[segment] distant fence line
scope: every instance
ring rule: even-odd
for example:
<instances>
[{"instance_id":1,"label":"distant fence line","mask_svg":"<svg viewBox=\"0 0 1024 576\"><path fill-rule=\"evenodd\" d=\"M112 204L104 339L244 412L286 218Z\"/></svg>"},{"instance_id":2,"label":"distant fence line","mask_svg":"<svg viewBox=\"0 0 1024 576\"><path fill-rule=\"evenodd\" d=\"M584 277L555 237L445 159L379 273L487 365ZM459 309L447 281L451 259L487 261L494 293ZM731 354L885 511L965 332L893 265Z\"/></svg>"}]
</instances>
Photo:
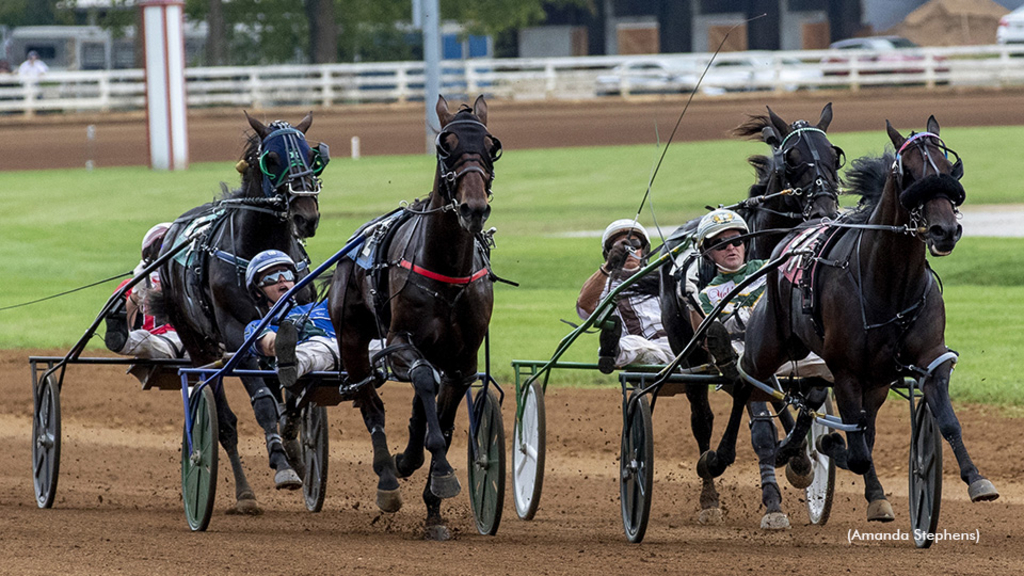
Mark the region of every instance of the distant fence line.
<instances>
[{"instance_id":1,"label":"distant fence line","mask_svg":"<svg viewBox=\"0 0 1024 576\"><path fill-rule=\"evenodd\" d=\"M1024 85L1024 46L990 46L930 48L884 52L843 50L721 53L700 86L708 95L737 90L788 91L810 89L860 89L876 85L971 86L997 87ZM513 59L479 59L442 62L442 93L454 96L483 93L492 97L517 100L573 100L594 98L606 93L627 97L642 92L690 92L708 61L710 54L660 54L656 55ZM284 106L328 107L345 104L423 100L423 62L186 68L188 108L232 106L256 109ZM15 75L0 75L0 115L32 115L38 112L97 112L142 110L145 102L144 71L130 70L52 72L36 79L22 79Z\"/></svg>"}]
</instances>

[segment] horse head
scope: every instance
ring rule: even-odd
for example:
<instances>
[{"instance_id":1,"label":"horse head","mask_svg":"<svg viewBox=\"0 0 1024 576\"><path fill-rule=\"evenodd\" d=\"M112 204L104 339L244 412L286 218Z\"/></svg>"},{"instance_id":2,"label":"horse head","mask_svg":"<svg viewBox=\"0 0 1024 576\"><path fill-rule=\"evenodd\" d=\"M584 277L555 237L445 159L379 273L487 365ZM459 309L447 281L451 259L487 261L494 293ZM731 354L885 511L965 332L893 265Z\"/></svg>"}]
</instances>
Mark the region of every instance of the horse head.
<instances>
[{"instance_id":1,"label":"horse head","mask_svg":"<svg viewBox=\"0 0 1024 576\"><path fill-rule=\"evenodd\" d=\"M918 235L927 245L932 256L944 256L950 254L962 234L962 227L958 221L958 207L965 199L965 191L959 181L963 174L963 165L958 155L947 147L939 136L939 125L933 116L929 116L926 131L919 133L911 132L910 136L905 138L886 120L887 132L897 152L892 167L891 179L896 189L900 206L907 211L910 225L918 230Z\"/></svg>"},{"instance_id":2,"label":"horse head","mask_svg":"<svg viewBox=\"0 0 1024 576\"><path fill-rule=\"evenodd\" d=\"M293 236L302 239L314 236L319 222L318 195L321 188L320 175L329 161L329 147L321 142L314 148L307 143L305 134L312 122L312 113L307 114L299 124L293 127L285 121L275 121L266 126L246 113L246 117L255 134L245 157L250 169L244 172L251 187L259 189L264 198L280 199L286 207L287 218L291 225Z\"/></svg>"},{"instance_id":3,"label":"horse head","mask_svg":"<svg viewBox=\"0 0 1024 576\"><path fill-rule=\"evenodd\" d=\"M483 96L479 96L471 109L463 104L455 114L449 113L447 101L440 96L435 109L442 129L435 141L438 163L435 189L441 196L441 200L455 209L461 228L472 234L480 233L490 213L491 185L495 177L493 163L501 157L501 142L487 131L487 106Z\"/></svg>"},{"instance_id":4,"label":"horse head","mask_svg":"<svg viewBox=\"0 0 1024 576\"><path fill-rule=\"evenodd\" d=\"M826 133L832 118L832 108L829 102L823 109L817 124L813 126L803 119L790 124L768 108L768 118L759 117L764 120L760 138L772 148L771 171L781 189L790 189L798 199L799 209L804 219L834 216L838 211L839 176L838 172L845 160L844 151L830 143Z\"/></svg>"}]
</instances>

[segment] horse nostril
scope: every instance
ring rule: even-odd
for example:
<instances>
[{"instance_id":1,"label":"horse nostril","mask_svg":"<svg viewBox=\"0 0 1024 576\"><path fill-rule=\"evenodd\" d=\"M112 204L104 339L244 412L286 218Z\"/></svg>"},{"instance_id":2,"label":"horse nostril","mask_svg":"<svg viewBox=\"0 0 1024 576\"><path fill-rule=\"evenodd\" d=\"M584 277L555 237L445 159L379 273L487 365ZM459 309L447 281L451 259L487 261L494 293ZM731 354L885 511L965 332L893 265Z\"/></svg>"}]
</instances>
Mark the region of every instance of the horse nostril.
<instances>
[{"instance_id":1,"label":"horse nostril","mask_svg":"<svg viewBox=\"0 0 1024 576\"><path fill-rule=\"evenodd\" d=\"M928 234L933 238L939 239L943 239L951 235L941 226L936 224L929 227Z\"/></svg>"},{"instance_id":2,"label":"horse nostril","mask_svg":"<svg viewBox=\"0 0 1024 576\"><path fill-rule=\"evenodd\" d=\"M958 224L957 223L956 231L954 235L954 240L957 241L962 237L962 231L963 233L962 225Z\"/></svg>"}]
</instances>

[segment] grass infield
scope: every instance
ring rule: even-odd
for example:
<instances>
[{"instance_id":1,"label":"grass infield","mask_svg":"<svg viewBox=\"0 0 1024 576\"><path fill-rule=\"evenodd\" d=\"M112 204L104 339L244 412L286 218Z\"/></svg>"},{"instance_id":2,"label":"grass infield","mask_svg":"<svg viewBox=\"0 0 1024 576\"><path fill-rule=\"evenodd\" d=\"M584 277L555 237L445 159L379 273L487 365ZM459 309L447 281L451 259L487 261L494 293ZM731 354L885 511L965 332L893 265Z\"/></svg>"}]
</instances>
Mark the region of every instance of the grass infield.
<instances>
[{"instance_id":1,"label":"grass infield","mask_svg":"<svg viewBox=\"0 0 1024 576\"><path fill-rule=\"evenodd\" d=\"M517 288L496 284L492 337L492 369L499 381L511 385L511 358L546 359L570 328L559 319L576 320L574 302L582 281L600 264L599 233L611 219L635 216L660 149L654 145L517 151L511 142L498 165L490 225L498 229L493 260L495 273L522 284ZM141 168L7 172L0 175L0 202L4 207L0 248L0 308L81 286L131 269L138 262L139 244L146 230L218 195L220 180L237 187L238 177L230 163L195 164L182 173L160 173ZM944 282L948 321L947 344L962 354L951 388L956 399L1008 405L1024 405L1024 387L1017 376L1024 334L1024 239L971 238L964 238L950 257L931 260ZM435 160L426 156L336 158L325 173L320 230L307 246L315 264L333 254L362 222L429 191ZM742 200L754 177L745 157L767 152L765 145L741 140L672 144L639 221L654 231L655 216L666 235L680 223L705 213L705 206ZM1024 147L1024 127L947 129L941 135L966 161L964 182L969 205L1020 202L1013 151ZM35 305L0 311L0 348L67 348L80 337L117 283L113 282ZM888 138L882 132L833 134L832 142L845 149L849 158L882 152ZM618 385L614 380L597 373L564 372L553 375L552 385ZM584 336L564 358L570 360L595 361L597 336ZM91 346L103 347L97 337Z\"/></svg>"}]
</instances>

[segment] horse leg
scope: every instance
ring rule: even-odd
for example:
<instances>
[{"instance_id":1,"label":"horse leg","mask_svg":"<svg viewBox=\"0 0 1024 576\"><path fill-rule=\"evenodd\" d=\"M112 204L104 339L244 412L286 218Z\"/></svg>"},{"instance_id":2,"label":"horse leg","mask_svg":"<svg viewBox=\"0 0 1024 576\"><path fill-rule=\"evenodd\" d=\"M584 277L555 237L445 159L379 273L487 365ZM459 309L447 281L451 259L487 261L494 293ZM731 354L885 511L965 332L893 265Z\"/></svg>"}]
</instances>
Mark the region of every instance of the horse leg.
<instances>
[{"instance_id":1,"label":"horse leg","mask_svg":"<svg viewBox=\"0 0 1024 576\"><path fill-rule=\"evenodd\" d=\"M442 381L437 398L438 422L443 434L446 453L452 441L454 425L457 410L466 391L477 377L473 376L462 384L446 378ZM434 486L434 478L432 473L423 492L423 499L427 509L426 530L427 538L435 540L449 540L451 535L440 512L440 505L443 497L437 495ZM433 472L434 463L432 452L431 468Z\"/></svg>"},{"instance_id":2,"label":"horse leg","mask_svg":"<svg viewBox=\"0 0 1024 576\"><path fill-rule=\"evenodd\" d=\"M260 507L246 477L238 451L237 417L230 408L223 390L223 386L215 386L214 390L218 422L218 429L220 442L230 461L235 482L236 500L235 507L228 510L229 514L261 515L263 511Z\"/></svg>"},{"instance_id":3,"label":"horse leg","mask_svg":"<svg viewBox=\"0 0 1024 576\"><path fill-rule=\"evenodd\" d=\"M401 509L403 503L394 460L389 451L385 431L385 412L383 403L376 390L372 385L368 384L360 388L354 403L360 410L366 427L370 434L373 452L373 470L378 476L378 482L376 502L378 508L384 512L391 513L396 512Z\"/></svg>"},{"instance_id":4,"label":"horse leg","mask_svg":"<svg viewBox=\"0 0 1024 576\"><path fill-rule=\"evenodd\" d=\"M439 421L436 396L440 380L434 368L425 359L417 359L410 364L409 375L413 385L415 394L415 401L420 403L426 420L426 430L424 446L431 454L430 477L430 490L441 499L454 497L462 490L453 469L448 462L446 456L448 444Z\"/></svg>"},{"instance_id":5,"label":"horse leg","mask_svg":"<svg viewBox=\"0 0 1024 576\"><path fill-rule=\"evenodd\" d=\"M279 417L279 406L277 398L261 378L243 377L242 380L250 397L251 402L257 422L264 431L269 460L269 466L276 471L274 476L275 488L280 489L296 490L302 487L302 481L289 462L278 429Z\"/></svg>"},{"instance_id":6,"label":"horse leg","mask_svg":"<svg viewBox=\"0 0 1024 576\"><path fill-rule=\"evenodd\" d=\"M714 415L708 401L708 390L706 385L695 385L686 387L686 393L690 406L691 414L690 419L691 429L698 446L699 451L702 455L709 450L713 427ZM700 498L700 510L698 522L703 525L716 525L722 522L722 514L719 501L719 495L713 478L702 478L702 488Z\"/></svg>"},{"instance_id":7,"label":"horse leg","mask_svg":"<svg viewBox=\"0 0 1024 576\"><path fill-rule=\"evenodd\" d=\"M872 459L869 469L864 473L865 491L865 498L868 503L867 512L867 521L888 522L894 521L895 517L892 507L886 498L884 490L876 473ZM866 432L866 440L869 453L873 453L876 431L875 423L878 410L888 394L889 387L882 387L868 394L869 407L868 411L869 415Z\"/></svg>"},{"instance_id":8,"label":"horse leg","mask_svg":"<svg viewBox=\"0 0 1024 576\"><path fill-rule=\"evenodd\" d=\"M999 497L999 493L991 482L981 475L970 457L963 443L961 426L950 403L948 388L952 362L946 362L934 371L931 376L925 379L922 388L927 404L936 420L941 433L953 450L960 470L961 479L968 485L970 499L974 502L995 500Z\"/></svg>"},{"instance_id":9,"label":"horse leg","mask_svg":"<svg viewBox=\"0 0 1024 576\"><path fill-rule=\"evenodd\" d=\"M786 438L779 444L776 455L776 466L786 465L786 476L791 485L799 489L805 489L813 480L813 469L806 451L807 434L814 421L812 410L820 409L828 394L827 388L819 387L810 390L805 397L805 403L806 407L801 409L793 426L788 431ZM784 413L792 420L788 410L782 409Z\"/></svg>"},{"instance_id":10,"label":"horse leg","mask_svg":"<svg viewBox=\"0 0 1024 576\"><path fill-rule=\"evenodd\" d=\"M426 432L427 421L423 406L418 397L414 397L413 404L413 409L408 428L409 432L408 444L403 452L395 456L396 469L399 478L407 478L424 464L424 439Z\"/></svg>"},{"instance_id":11,"label":"horse leg","mask_svg":"<svg viewBox=\"0 0 1024 576\"><path fill-rule=\"evenodd\" d=\"M765 513L761 521L761 528L767 530L789 529L790 525L788 518L781 508L781 492L776 481L775 472L775 464L777 432L770 413L765 402L750 402L747 407L751 419L750 424L752 446L759 459L762 494L762 502L766 509Z\"/></svg>"},{"instance_id":12,"label":"horse leg","mask_svg":"<svg viewBox=\"0 0 1024 576\"><path fill-rule=\"evenodd\" d=\"M717 452L713 450L709 450L702 454L697 465L698 475L705 479L715 478L724 473L725 469L735 461L735 450L739 428L744 410L751 394L751 387L741 383L735 387L733 394L733 405L725 431L719 443Z\"/></svg>"},{"instance_id":13,"label":"horse leg","mask_svg":"<svg viewBox=\"0 0 1024 576\"><path fill-rule=\"evenodd\" d=\"M837 457L837 466L841 462L846 465L846 469L858 475L863 475L871 468L871 459L865 436L867 425L868 415L864 408L863 390L858 380L851 375L845 374L835 374L835 385L834 389L837 405L844 424L857 424L858 430L846 432L846 438L848 446L842 446L842 442L833 440L822 445L830 457L835 453Z\"/></svg>"}]
</instances>

